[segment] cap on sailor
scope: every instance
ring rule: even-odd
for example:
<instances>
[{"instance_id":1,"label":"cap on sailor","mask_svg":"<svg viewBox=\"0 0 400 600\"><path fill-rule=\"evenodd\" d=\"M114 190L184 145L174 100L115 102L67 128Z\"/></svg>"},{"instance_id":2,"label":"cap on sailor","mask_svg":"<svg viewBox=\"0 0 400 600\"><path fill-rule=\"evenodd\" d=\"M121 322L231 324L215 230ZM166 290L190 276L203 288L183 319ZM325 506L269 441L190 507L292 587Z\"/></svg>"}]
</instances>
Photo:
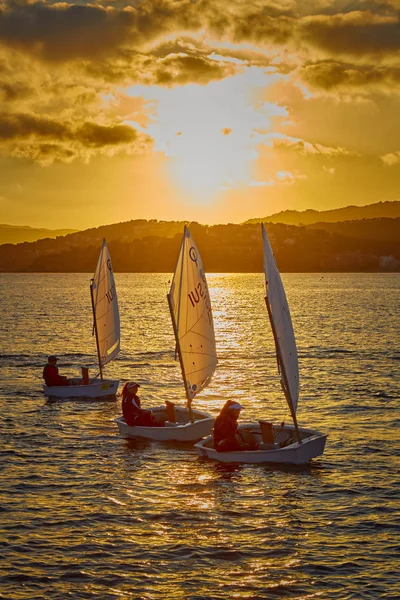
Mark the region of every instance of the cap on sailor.
<instances>
[{"instance_id":1,"label":"cap on sailor","mask_svg":"<svg viewBox=\"0 0 400 600\"><path fill-rule=\"evenodd\" d=\"M236 402L235 403L230 405L228 408L232 410L242 410L240 409L244 408L240 403Z\"/></svg>"},{"instance_id":2,"label":"cap on sailor","mask_svg":"<svg viewBox=\"0 0 400 600\"><path fill-rule=\"evenodd\" d=\"M140 387L140 383L139 385L137 382L130 382L129 384L128 382L127 389L132 389L136 387Z\"/></svg>"}]
</instances>

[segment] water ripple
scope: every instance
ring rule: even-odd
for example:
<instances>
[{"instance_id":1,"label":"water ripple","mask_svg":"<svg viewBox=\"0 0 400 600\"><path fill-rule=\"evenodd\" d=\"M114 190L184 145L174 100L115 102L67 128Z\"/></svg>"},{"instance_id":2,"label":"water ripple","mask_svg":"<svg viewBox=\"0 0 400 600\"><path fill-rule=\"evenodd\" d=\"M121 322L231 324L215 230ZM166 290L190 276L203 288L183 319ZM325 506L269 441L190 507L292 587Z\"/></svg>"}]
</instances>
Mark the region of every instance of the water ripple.
<instances>
[{"instance_id":1,"label":"water ripple","mask_svg":"<svg viewBox=\"0 0 400 600\"><path fill-rule=\"evenodd\" d=\"M119 402L47 402L41 391L41 370L49 352L60 356L60 368L67 374L78 374L83 363L96 372L86 274L62 276L69 292L66 296L58 276L34 274L8 274L0 279L0 290L7 303L2 312L4 331L14 331L13 348L8 350L9 339L0 337L4 350L0 356L0 466L2 477L0 541L0 597L12 600L55 599L169 599L212 600L227 599L399 599L400 593L398 532L399 528L399 384L397 374L399 317L397 308L400 286L399 275L356 274L308 275L284 275L299 348L302 388L299 412L300 424L315 426L329 434L325 455L309 466L217 465L197 456L191 445L120 439L113 420L120 412ZM262 275L210 275L220 364L210 386L196 400L199 407L216 414L226 397L239 398L245 405L248 420L262 415L280 422L290 418L280 391L273 345L265 312ZM124 381L135 378L141 383L143 404L185 399L167 307L164 302L166 275L117 274L122 326L122 354L106 371ZM57 332L51 315L57 315Z\"/></svg>"}]
</instances>

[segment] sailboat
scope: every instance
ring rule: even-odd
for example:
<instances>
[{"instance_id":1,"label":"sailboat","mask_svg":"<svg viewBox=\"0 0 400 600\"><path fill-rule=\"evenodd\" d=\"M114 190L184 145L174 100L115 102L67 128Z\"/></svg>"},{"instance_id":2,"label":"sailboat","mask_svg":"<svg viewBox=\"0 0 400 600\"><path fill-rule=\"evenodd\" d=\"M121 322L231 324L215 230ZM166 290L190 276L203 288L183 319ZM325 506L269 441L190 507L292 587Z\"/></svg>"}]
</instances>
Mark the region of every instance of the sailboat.
<instances>
[{"instance_id":1,"label":"sailboat","mask_svg":"<svg viewBox=\"0 0 400 600\"><path fill-rule=\"evenodd\" d=\"M229 452L216 452L212 435L194 445L199 454L222 462L253 463L271 462L276 463L303 464L324 453L326 435L316 430L303 428L298 426L296 414L299 396L299 373L297 348L288 303L280 275L264 225L262 223L262 230L266 292L265 299L275 345L278 368L281 378L281 385L293 421L293 425L286 424L276 425L270 422L261 420L257 422L242 424L238 428L244 440L249 439L256 443L257 450L241 450Z\"/></svg>"},{"instance_id":2,"label":"sailboat","mask_svg":"<svg viewBox=\"0 0 400 600\"><path fill-rule=\"evenodd\" d=\"M117 294L111 260L105 238L102 244L98 261L90 287L91 300L93 315L93 331L96 341L99 374L94 379L89 379L87 368L82 368L82 378L70 378L70 386L43 386L45 394L50 397L59 399L83 397L88 398L102 398L115 397L119 384L119 380L105 379L103 375L103 367L116 358L120 349L120 321Z\"/></svg>"},{"instance_id":3,"label":"sailboat","mask_svg":"<svg viewBox=\"0 0 400 600\"><path fill-rule=\"evenodd\" d=\"M141 426L128 426L123 417L119 417L115 420L122 436L145 438L162 441L197 441L211 432L215 419L209 414L193 408L191 403L210 382L217 364L217 359L213 320L209 292L200 254L187 226L185 226L179 254L170 289L167 296L176 343L176 354L179 358L186 399L186 406L180 406L167 401L165 405L149 409L161 426L157 427Z\"/></svg>"}]
</instances>

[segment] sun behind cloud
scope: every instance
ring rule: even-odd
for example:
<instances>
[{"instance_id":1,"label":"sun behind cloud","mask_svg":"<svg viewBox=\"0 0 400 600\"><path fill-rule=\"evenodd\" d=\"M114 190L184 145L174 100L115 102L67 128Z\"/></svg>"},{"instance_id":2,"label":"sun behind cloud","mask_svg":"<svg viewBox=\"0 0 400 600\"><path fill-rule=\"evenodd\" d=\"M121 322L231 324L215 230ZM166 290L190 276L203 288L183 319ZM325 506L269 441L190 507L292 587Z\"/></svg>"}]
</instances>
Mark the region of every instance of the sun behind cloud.
<instances>
[{"instance_id":1,"label":"sun behind cloud","mask_svg":"<svg viewBox=\"0 0 400 600\"><path fill-rule=\"evenodd\" d=\"M244 68L242 73L204 86L194 84L171 88L134 86L123 92L129 95L140 96L155 101L153 120L143 131L155 139L155 149L164 153L169 159L168 167L175 184L188 194L189 201L193 203L211 203L226 189L248 186L252 178L252 163L257 156L258 139L253 135L256 130L269 131L274 121L286 119L288 114L285 108L273 103L263 102L258 98L259 91L276 82L276 76L257 68ZM138 123L132 123L136 128Z\"/></svg>"}]
</instances>

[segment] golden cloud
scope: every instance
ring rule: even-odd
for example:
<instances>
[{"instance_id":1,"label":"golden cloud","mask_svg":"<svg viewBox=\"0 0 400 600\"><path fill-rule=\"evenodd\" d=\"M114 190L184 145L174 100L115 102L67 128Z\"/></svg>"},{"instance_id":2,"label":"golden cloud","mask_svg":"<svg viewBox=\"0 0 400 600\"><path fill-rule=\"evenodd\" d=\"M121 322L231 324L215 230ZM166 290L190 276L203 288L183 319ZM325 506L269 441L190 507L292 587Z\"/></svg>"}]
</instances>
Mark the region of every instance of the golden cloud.
<instances>
[{"instance_id":1,"label":"golden cloud","mask_svg":"<svg viewBox=\"0 0 400 600\"><path fill-rule=\"evenodd\" d=\"M381 159L385 165L390 167L395 165L400 164L400 151L398 151L393 153L389 153L381 157Z\"/></svg>"},{"instance_id":2,"label":"golden cloud","mask_svg":"<svg viewBox=\"0 0 400 600\"><path fill-rule=\"evenodd\" d=\"M301 76L307 84L327 90L334 88L363 88L367 86L384 87L393 89L397 89L400 82L400 67L396 66L367 64L351 64L333 60L324 60L313 63L306 64L300 69Z\"/></svg>"},{"instance_id":3,"label":"golden cloud","mask_svg":"<svg viewBox=\"0 0 400 600\"><path fill-rule=\"evenodd\" d=\"M289 136L279 133L260 134L260 142L268 146L285 148L294 151L303 155L317 156L321 156L329 158L338 157L352 157L359 156L357 152L350 151L342 147L328 147L318 143L311 143L299 138Z\"/></svg>"}]
</instances>

